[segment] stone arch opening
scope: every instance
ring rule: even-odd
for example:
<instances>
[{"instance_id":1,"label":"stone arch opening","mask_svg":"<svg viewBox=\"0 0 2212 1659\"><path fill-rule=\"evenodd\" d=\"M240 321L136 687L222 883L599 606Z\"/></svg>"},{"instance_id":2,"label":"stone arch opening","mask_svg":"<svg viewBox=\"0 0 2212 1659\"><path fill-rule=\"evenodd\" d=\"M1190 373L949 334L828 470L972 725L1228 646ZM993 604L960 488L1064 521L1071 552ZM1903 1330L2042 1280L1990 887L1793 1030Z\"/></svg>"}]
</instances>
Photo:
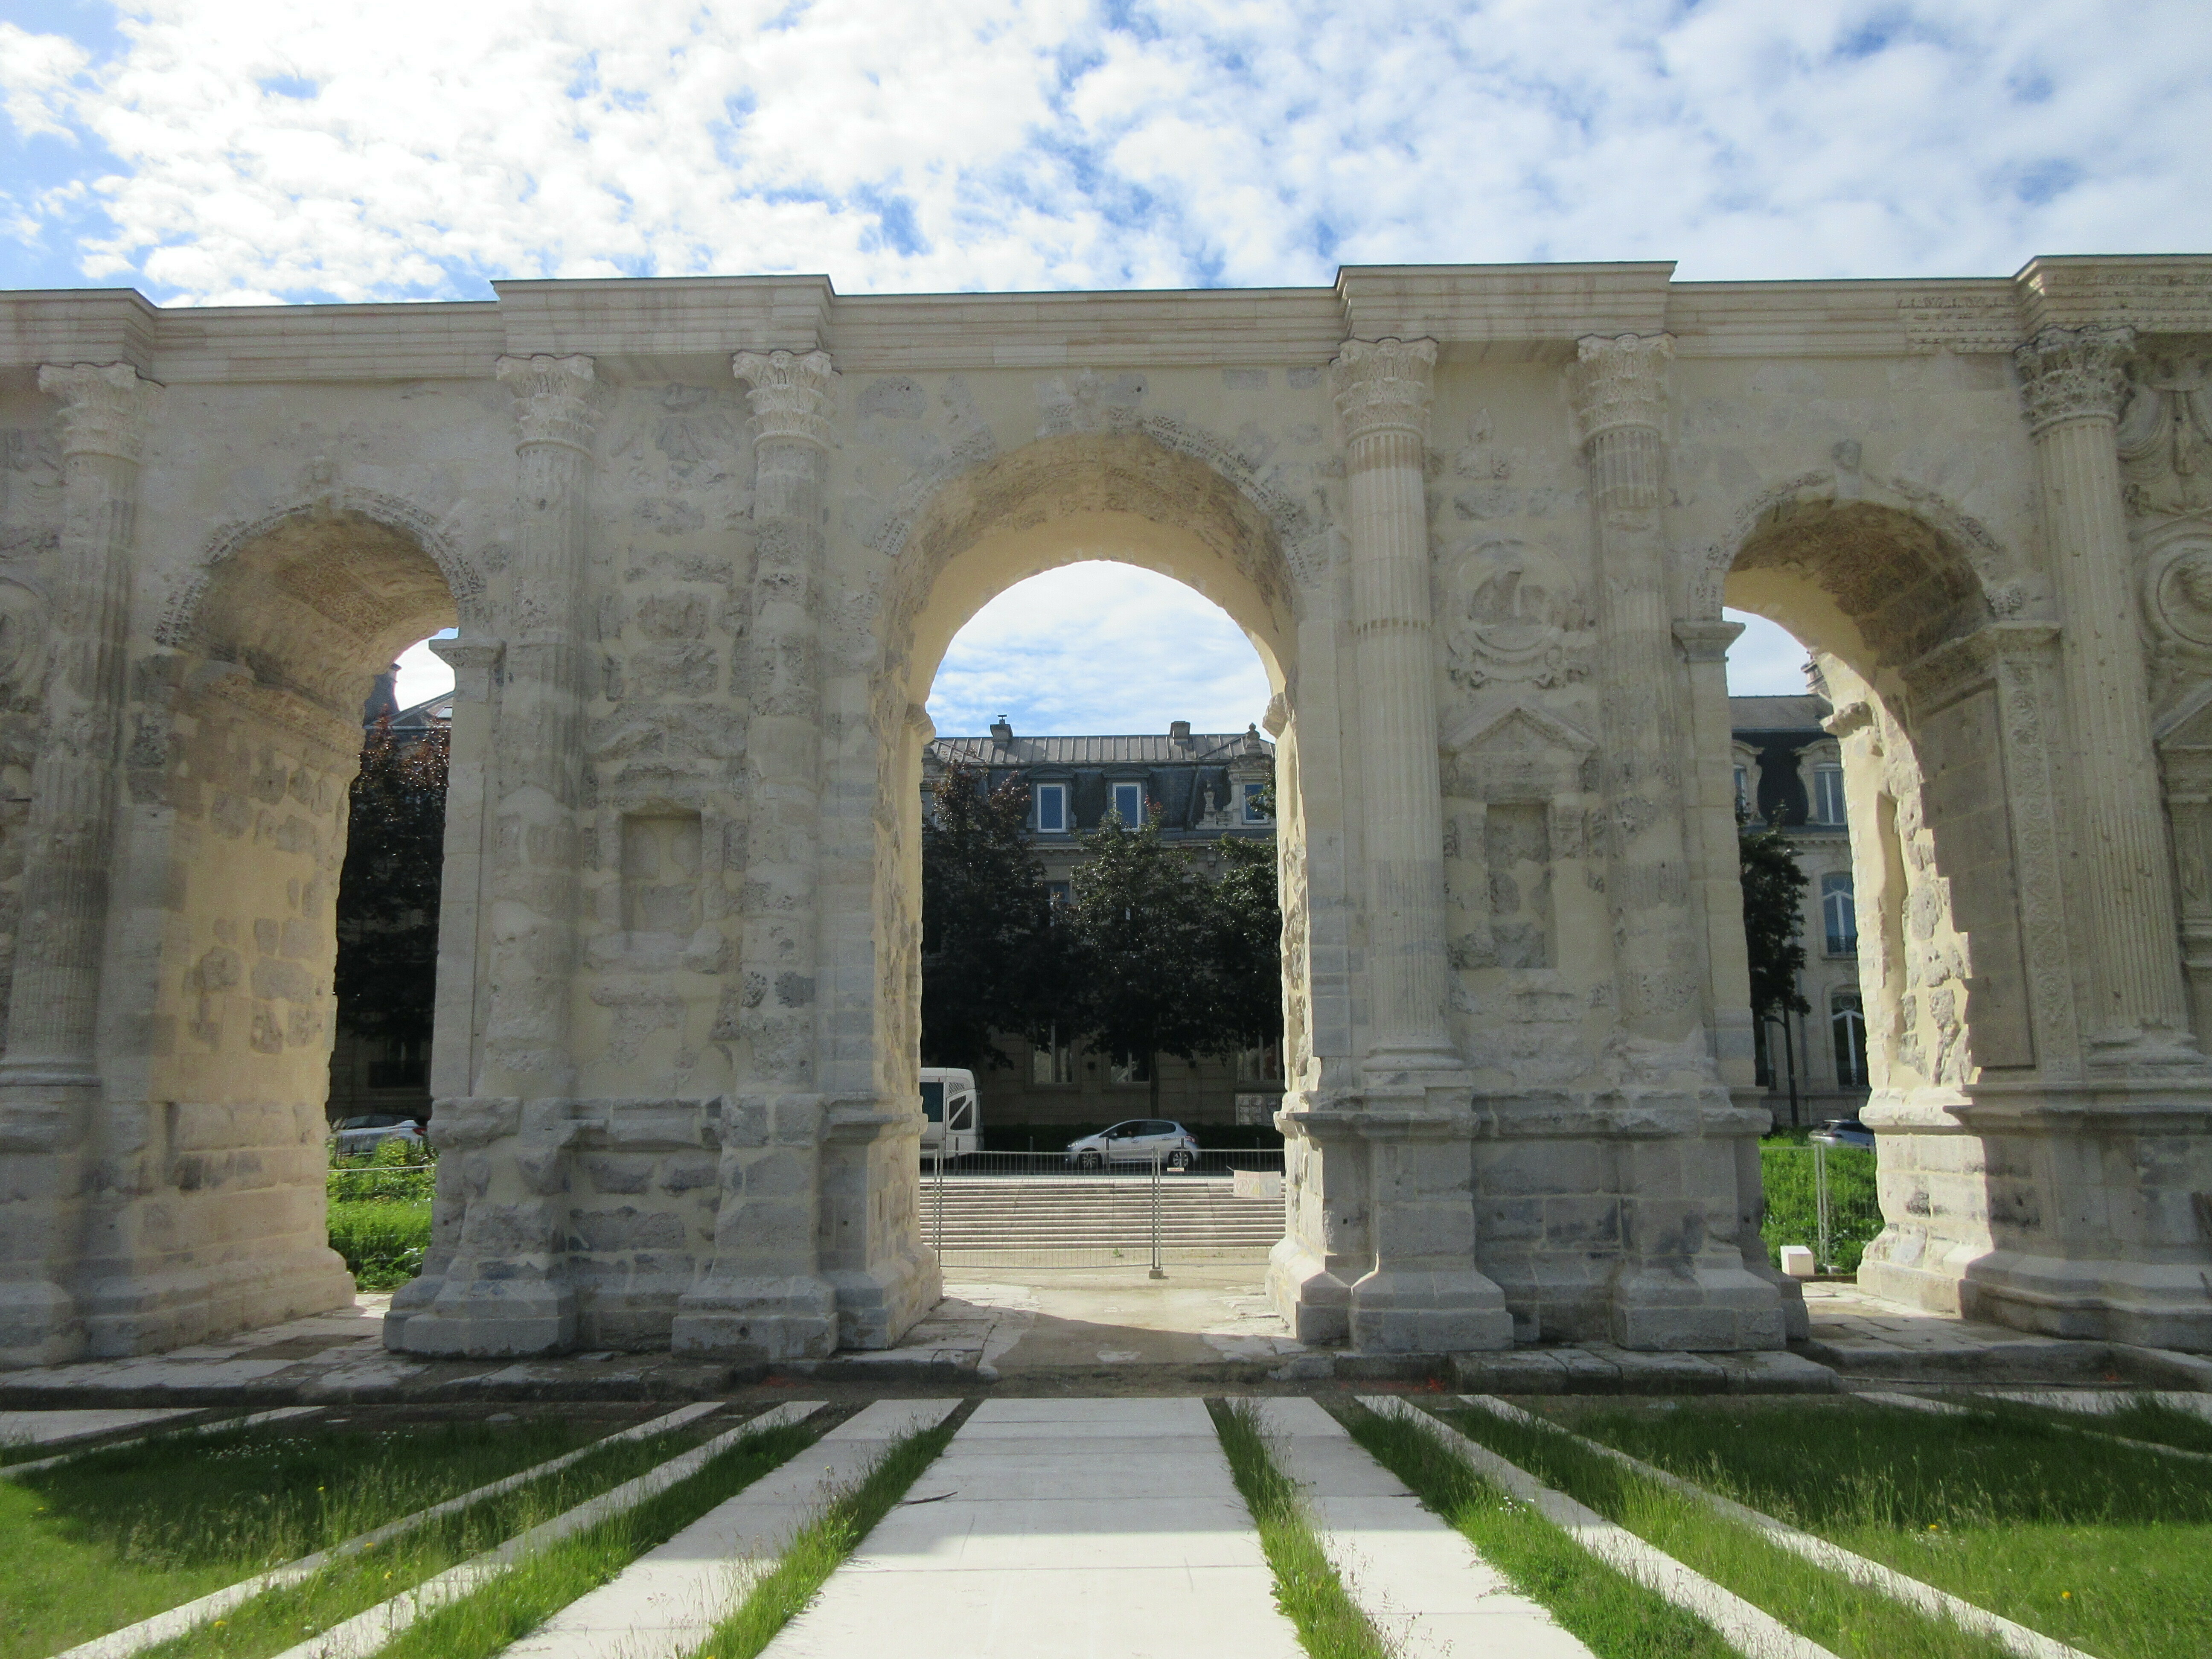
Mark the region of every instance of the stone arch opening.
<instances>
[{"instance_id":1,"label":"stone arch opening","mask_svg":"<svg viewBox=\"0 0 2212 1659\"><path fill-rule=\"evenodd\" d=\"M110 1079L111 1099L138 1103L148 1121L138 1206L161 1224L134 1228L140 1283L167 1287L161 1304L137 1310L139 1320L167 1328L157 1346L347 1303L354 1285L325 1239L325 1113L335 1007L336 905L365 703L377 676L403 647L455 623L456 602L440 564L414 532L356 510L330 509L289 514L231 544L165 629L166 742L153 742L146 727L131 751L133 793L154 811L138 832L167 869L156 982L138 988L155 1036L136 1080Z\"/></svg>"},{"instance_id":2,"label":"stone arch opening","mask_svg":"<svg viewBox=\"0 0 2212 1659\"><path fill-rule=\"evenodd\" d=\"M2062 941L2063 909L2046 736L2055 701L2050 687L2055 629L2009 616L2018 604L1952 534L1904 507L1870 501L1790 502L1766 512L1737 549L1723 587L1727 604L1777 621L1808 647L1833 712L1826 724L1841 747L1866 1072L1872 1092L1864 1116L1877 1133L1885 1232L1866 1252L1861 1281L1879 1294L1957 1310L1972 1257L2021 1243L1986 1142L1973 1152L1967 1138L1978 1098L2076 1061L2072 981Z\"/></svg>"},{"instance_id":3,"label":"stone arch opening","mask_svg":"<svg viewBox=\"0 0 2212 1659\"><path fill-rule=\"evenodd\" d=\"M902 1131L890 1152L857 1145L823 1182L827 1206L849 1194L848 1213L824 1222L831 1280L840 1286L841 1336L848 1346L870 1343L879 1279L865 1275L859 1241L916 1213L919 1121L921 795L923 749L933 732L924 708L939 665L957 630L993 597L1029 577L1067 563L1104 559L1154 570L1182 582L1229 613L1259 654L1273 694L1267 722L1276 742L1279 872L1285 920L1285 1078L1295 1079L1312 1057L1303 854L1310 811L1300 787L1295 718L1297 597L1275 520L1214 467L1138 434L1080 434L1041 441L952 479L910 523L886 575L872 659L851 684L854 701L865 696L875 760L872 776L851 780L872 804L866 839L853 842L842 876L854 898L865 890L875 982L842 994L868 1005L874 1042L850 1049L852 1073L830 1080L834 1092L865 1092L899 1115ZM834 862L823 881L841 879Z\"/></svg>"}]
</instances>

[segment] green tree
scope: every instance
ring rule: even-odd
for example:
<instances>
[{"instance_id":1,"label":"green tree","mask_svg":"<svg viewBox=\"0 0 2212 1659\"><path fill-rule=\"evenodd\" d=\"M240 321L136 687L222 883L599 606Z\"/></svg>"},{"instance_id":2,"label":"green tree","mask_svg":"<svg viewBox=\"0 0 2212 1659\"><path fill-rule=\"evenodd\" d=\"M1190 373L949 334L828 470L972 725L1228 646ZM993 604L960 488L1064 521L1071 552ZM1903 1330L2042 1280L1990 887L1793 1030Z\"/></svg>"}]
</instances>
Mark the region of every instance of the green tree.
<instances>
[{"instance_id":1,"label":"green tree","mask_svg":"<svg viewBox=\"0 0 2212 1659\"><path fill-rule=\"evenodd\" d=\"M1215 941L1212 962L1215 1019L1222 1036L1234 1048L1259 1045L1280 1036L1283 1024L1280 915L1276 850L1273 842L1226 837L1217 845L1222 868L1210 891Z\"/></svg>"},{"instance_id":2,"label":"green tree","mask_svg":"<svg viewBox=\"0 0 2212 1659\"><path fill-rule=\"evenodd\" d=\"M334 981L340 1028L365 1039L398 1045L426 1042L431 1035L434 1000L437 938L450 737L441 727L404 736L393 733L387 717L369 732L350 793L347 842L337 903L337 951Z\"/></svg>"},{"instance_id":3,"label":"green tree","mask_svg":"<svg viewBox=\"0 0 2212 1659\"><path fill-rule=\"evenodd\" d=\"M982 769L956 764L947 769L933 791L934 818L922 831L922 1055L927 1064L981 1070L1011 1064L991 1038L994 1030L1036 1037L1067 995L1063 933L1025 834L1029 809L1029 787L1018 774L991 790Z\"/></svg>"},{"instance_id":4,"label":"green tree","mask_svg":"<svg viewBox=\"0 0 2212 1659\"><path fill-rule=\"evenodd\" d=\"M1073 1025L1089 1047L1109 1055L1141 1060L1146 1064L1151 1115L1158 1114L1161 1057L1169 1054L1190 1060L1234 1044L1223 1030L1218 952L1221 942L1212 891L1186 849L1164 843L1155 822L1133 830L1111 816L1084 842L1085 857L1074 871L1072 927L1076 963Z\"/></svg>"},{"instance_id":5,"label":"green tree","mask_svg":"<svg viewBox=\"0 0 2212 1659\"><path fill-rule=\"evenodd\" d=\"M1799 988L1799 976L1808 959L1802 939L1802 900L1808 881L1796 859L1785 833L1778 826L1756 827L1744 821L1738 829L1744 924L1749 971L1751 1008L1762 1040L1768 1022L1810 1011Z\"/></svg>"}]
</instances>

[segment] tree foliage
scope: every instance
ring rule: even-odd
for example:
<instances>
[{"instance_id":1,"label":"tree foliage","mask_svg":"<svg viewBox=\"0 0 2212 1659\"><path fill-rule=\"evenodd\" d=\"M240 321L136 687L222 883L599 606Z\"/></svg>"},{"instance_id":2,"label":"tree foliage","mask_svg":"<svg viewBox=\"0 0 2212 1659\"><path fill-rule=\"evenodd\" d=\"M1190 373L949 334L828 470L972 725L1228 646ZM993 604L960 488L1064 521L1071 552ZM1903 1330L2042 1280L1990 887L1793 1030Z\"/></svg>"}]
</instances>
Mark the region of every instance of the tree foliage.
<instances>
[{"instance_id":1,"label":"tree foliage","mask_svg":"<svg viewBox=\"0 0 2212 1659\"><path fill-rule=\"evenodd\" d=\"M1187 848L1165 842L1156 823L1132 830L1113 818L1085 839L1070 904L1054 906L1027 839L1029 782L1018 775L989 792L979 770L952 766L935 790L936 822L923 833L923 1055L928 1063L981 1069L1009 1063L991 1033L1021 1035L1039 1044L1073 1039L1108 1057L1145 1062L1157 1116L1161 1058L1225 1055L1281 1031L1280 919L1273 845L1228 838L1216 844L1221 870L1209 878Z\"/></svg>"},{"instance_id":2,"label":"tree foliage","mask_svg":"<svg viewBox=\"0 0 2212 1659\"><path fill-rule=\"evenodd\" d=\"M922 830L922 1057L927 1064L981 1070L1011 1063L990 1039L994 1030L1034 1037L1066 995L1066 939L1025 834L1029 809L1028 785L1018 776L991 790L981 769L955 765L947 769L933 792L934 815Z\"/></svg>"},{"instance_id":3,"label":"tree foliage","mask_svg":"<svg viewBox=\"0 0 2212 1659\"><path fill-rule=\"evenodd\" d=\"M1739 835L1744 923L1749 968L1751 1007L1760 1020L1808 1012L1809 1006L1799 988L1799 976L1808 960L1802 940L1802 901L1808 881L1782 829L1773 826L1757 828L1743 823Z\"/></svg>"},{"instance_id":4,"label":"tree foliage","mask_svg":"<svg viewBox=\"0 0 2212 1659\"><path fill-rule=\"evenodd\" d=\"M431 1035L450 735L441 727L403 735L393 733L387 716L368 735L350 794L347 843L337 895L335 987L340 1028L365 1038L396 1043L426 1042Z\"/></svg>"}]
</instances>

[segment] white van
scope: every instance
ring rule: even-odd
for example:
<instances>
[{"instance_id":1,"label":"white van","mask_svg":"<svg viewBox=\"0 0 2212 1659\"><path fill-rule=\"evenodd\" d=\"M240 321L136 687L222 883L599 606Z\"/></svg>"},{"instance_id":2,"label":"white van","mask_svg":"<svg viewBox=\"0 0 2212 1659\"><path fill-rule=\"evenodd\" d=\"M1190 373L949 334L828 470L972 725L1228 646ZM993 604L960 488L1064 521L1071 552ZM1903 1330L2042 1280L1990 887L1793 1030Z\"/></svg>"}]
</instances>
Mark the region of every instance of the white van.
<instances>
[{"instance_id":1,"label":"white van","mask_svg":"<svg viewBox=\"0 0 2212 1659\"><path fill-rule=\"evenodd\" d=\"M920 1085L926 1120L921 1138L921 1153L925 1164L934 1160L940 1147L947 1163L981 1151L980 1110L974 1074L967 1069L923 1067L920 1073Z\"/></svg>"}]
</instances>

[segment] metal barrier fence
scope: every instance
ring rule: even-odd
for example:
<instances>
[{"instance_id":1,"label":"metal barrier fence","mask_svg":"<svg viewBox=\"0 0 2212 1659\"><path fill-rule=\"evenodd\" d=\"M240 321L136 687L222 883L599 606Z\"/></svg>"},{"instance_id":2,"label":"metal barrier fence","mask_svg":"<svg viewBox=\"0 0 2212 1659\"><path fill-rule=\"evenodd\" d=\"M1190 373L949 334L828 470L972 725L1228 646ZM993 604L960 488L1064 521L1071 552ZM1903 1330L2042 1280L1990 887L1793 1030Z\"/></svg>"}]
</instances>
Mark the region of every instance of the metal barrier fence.
<instances>
[{"instance_id":1,"label":"metal barrier fence","mask_svg":"<svg viewBox=\"0 0 2212 1659\"><path fill-rule=\"evenodd\" d=\"M1822 1144L1769 1142L1760 1146L1765 1206L1760 1233L1778 1266L1780 1248L1787 1243L1811 1248L1817 1265L1823 1273L1856 1273L1864 1250L1885 1226L1875 1189L1876 1154L1870 1149Z\"/></svg>"},{"instance_id":2,"label":"metal barrier fence","mask_svg":"<svg viewBox=\"0 0 2212 1659\"><path fill-rule=\"evenodd\" d=\"M1169 1157L1097 1167L1072 1164L1058 1153L981 1153L950 1160L932 1150L924 1156L921 1198L924 1233L945 1266L1056 1268L1147 1265L1152 1277L1164 1277L1167 1263L1261 1263L1283 1231L1279 1149L1203 1152L1180 1168Z\"/></svg>"}]
</instances>

